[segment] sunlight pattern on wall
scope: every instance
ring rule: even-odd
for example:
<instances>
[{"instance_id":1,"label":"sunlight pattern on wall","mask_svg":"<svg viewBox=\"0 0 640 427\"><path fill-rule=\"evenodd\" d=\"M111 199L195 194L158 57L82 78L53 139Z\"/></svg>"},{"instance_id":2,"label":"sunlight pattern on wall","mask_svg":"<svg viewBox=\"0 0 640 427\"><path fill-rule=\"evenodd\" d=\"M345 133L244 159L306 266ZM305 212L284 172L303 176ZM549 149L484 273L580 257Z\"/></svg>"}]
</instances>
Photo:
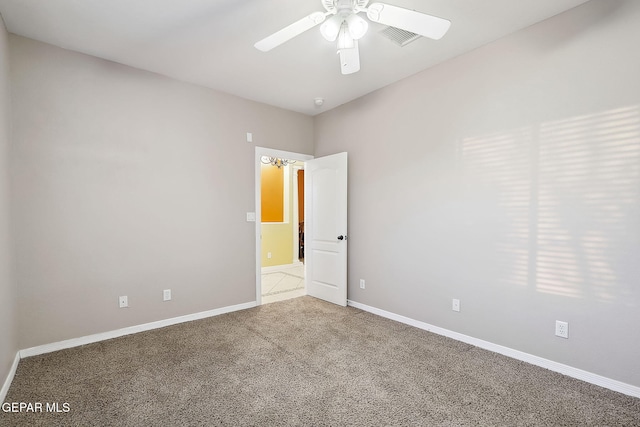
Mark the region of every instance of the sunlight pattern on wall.
<instances>
[{"instance_id":1,"label":"sunlight pattern on wall","mask_svg":"<svg viewBox=\"0 0 640 427\"><path fill-rule=\"evenodd\" d=\"M513 286L529 286L540 292L577 298L588 297L602 302L637 293L633 286L640 271L636 257L640 246L640 108L633 106L556 121L481 137L463 139L459 150L464 199L472 213L468 214L476 234L482 238L487 251L495 252L499 261L491 279ZM478 229L486 229L485 234L479 234Z\"/></svg>"},{"instance_id":2,"label":"sunlight pattern on wall","mask_svg":"<svg viewBox=\"0 0 640 427\"><path fill-rule=\"evenodd\" d=\"M481 205L488 205L486 211L492 218L480 218L488 225L487 229L493 236L491 244L486 246L485 250L494 252L497 256L493 267L503 283L526 286L528 282L529 259L530 213L531 186L530 155L533 135L528 127L477 138L468 138L463 141L461 152L462 156L465 186L473 192L472 198L479 194L486 200L475 201ZM477 211L473 215L484 215Z\"/></svg>"},{"instance_id":3,"label":"sunlight pattern on wall","mask_svg":"<svg viewBox=\"0 0 640 427\"><path fill-rule=\"evenodd\" d=\"M612 291L612 287L631 283L632 277L622 278L624 251L637 240L640 196L640 111L636 106L542 124L540 128L539 143L537 263L537 289L542 292L571 296L582 296L586 293L598 300L610 300L622 290Z\"/></svg>"}]
</instances>

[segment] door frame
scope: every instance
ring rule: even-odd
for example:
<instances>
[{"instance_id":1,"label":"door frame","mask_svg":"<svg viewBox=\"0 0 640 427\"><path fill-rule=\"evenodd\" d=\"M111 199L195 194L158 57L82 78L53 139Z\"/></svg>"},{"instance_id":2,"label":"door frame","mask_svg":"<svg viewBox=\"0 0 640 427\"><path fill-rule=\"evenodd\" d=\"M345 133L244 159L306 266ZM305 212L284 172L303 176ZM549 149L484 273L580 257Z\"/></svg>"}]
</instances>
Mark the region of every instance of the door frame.
<instances>
[{"instance_id":1,"label":"door frame","mask_svg":"<svg viewBox=\"0 0 640 427\"><path fill-rule=\"evenodd\" d=\"M261 157L264 156L284 158L305 162L314 158L314 156L306 154L292 152L256 146L255 150L254 164L255 174L255 245L256 269L256 305L262 305L261 290L261 271L262 243L261 234L262 230L261 225Z\"/></svg>"}]
</instances>

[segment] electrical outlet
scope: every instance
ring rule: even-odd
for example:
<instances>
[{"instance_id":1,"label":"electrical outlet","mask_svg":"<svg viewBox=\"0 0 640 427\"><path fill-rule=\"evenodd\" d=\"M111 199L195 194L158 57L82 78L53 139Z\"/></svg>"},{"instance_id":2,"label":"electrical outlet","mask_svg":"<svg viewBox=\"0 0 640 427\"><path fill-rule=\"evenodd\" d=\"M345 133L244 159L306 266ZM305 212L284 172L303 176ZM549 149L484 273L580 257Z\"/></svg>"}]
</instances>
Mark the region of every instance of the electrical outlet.
<instances>
[{"instance_id":1,"label":"electrical outlet","mask_svg":"<svg viewBox=\"0 0 640 427\"><path fill-rule=\"evenodd\" d=\"M364 279L360 279L360 287L361 289L365 289L365 281Z\"/></svg>"},{"instance_id":2,"label":"electrical outlet","mask_svg":"<svg viewBox=\"0 0 640 427\"><path fill-rule=\"evenodd\" d=\"M568 322L558 321L556 321L555 326L555 335L563 338L568 339L568 333L569 335L568 328Z\"/></svg>"},{"instance_id":3,"label":"electrical outlet","mask_svg":"<svg viewBox=\"0 0 640 427\"><path fill-rule=\"evenodd\" d=\"M119 308L124 308L128 307L128 297L126 296L119 296Z\"/></svg>"},{"instance_id":4,"label":"electrical outlet","mask_svg":"<svg viewBox=\"0 0 640 427\"><path fill-rule=\"evenodd\" d=\"M458 312L460 311L460 300L458 299L453 299L452 302L452 310Z\"/></svg>"},{"instance_id":5,"label":"electrical outlet","mask_svg":"<svg viewBox=\"0 0 640 427\"><path fill-rule=\"evenodd\" d=\"M270 259L272 258L272 253L270 252L267 253L267 258Z\"/></svg>"},{"instance_id":6,"label":"electrical outlet","mask_svg":"<svg viewBox=\"0 0 640 427\"><path fill-rule=\"evenodd\" d=\"M165 289L167 290L163 290L163 301L167 301L171 300L171 289Z\"/></svg>"}]
</instances>

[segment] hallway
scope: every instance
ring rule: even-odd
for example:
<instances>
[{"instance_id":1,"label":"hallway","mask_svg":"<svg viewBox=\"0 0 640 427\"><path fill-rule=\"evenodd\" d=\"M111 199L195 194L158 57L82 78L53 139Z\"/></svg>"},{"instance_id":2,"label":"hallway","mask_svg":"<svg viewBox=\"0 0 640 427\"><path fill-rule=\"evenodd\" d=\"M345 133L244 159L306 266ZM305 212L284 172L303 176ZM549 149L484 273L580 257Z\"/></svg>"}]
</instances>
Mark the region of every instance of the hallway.
<instances>
[{"instance_id":1,"label":"hallway","mask_svg":"<svg viewBox=\"0 0 640 427\"><path fill-rule=\"evenodd\" d=\"M287 265L264 268L262 270L262 303L264 304L298 297L306 295L304 275L304 263L297 265Z\"/></svg>"}]
</instances>

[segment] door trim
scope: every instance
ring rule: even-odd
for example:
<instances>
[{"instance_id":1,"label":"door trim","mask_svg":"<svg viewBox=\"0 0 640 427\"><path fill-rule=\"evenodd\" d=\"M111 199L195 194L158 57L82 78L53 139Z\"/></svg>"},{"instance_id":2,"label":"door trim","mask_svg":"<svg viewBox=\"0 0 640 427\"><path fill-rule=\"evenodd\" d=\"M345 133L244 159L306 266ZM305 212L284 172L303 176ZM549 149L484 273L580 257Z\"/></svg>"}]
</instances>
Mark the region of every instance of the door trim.
<instances>
[{"instance_id":1,"label":"door trim","mask_svg":"<svg viewBox=\"0 0 640 427\"><path fill-rule=\"evenodd\" d=\"M255 181L254 191L255 197L255 248L256 270L256 305L262 305L261 290L261 259L262 255L261 248L261 157L266 156L292 159L298 161L303 161L312 160L315 156L304 154L291 152L256 146L254 159Z\"/></svg>"}]
</instances>

